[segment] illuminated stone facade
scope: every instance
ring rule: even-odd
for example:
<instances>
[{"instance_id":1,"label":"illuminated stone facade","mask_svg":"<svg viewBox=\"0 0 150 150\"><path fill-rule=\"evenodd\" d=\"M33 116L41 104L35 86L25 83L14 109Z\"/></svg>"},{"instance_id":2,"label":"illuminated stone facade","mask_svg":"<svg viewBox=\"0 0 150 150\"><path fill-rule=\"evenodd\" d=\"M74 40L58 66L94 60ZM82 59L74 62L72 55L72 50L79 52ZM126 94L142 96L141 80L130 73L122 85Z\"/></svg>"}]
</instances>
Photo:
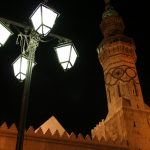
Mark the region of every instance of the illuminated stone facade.
<instances>
[{"instance_id":1,"label":"illuminated stone facade","mask_svg":"<svg viewBox=\"0 0 150 150\"><path fill-rule=\"evenodd\" d=\"M51 117L45 126L44 127L42 125L42 128L38 128L38 130L34 130L31 126L25 133L25 136L23 146L23 150L128 150L127 142L118 140L114 142L115 141L110 140L110 139L106 141L105 139L98 140L96 137L92 139L88 134L84 137L80 134L76 136L74 133L69 134L65 131L62 132L63 127L61 127L57 120L53 117L51 122ZM13 123L12 126L8 128L6 123L3 123L0 127L0 150L15 150L17 133L17 129L15 125ZM51 124L53 121L56 126L55 127ZM46 127L47 128L47 132L45 132ZM52 131L56 130L55 131L55 132Z\"/></svg>"},{"instance_id":2,"label":"illuminated stone facade","mask_svg":"<svg viewBox=\"0 0 150 150\"><path fill-rule=\"evenodd\" d=\"M107 97L108 110L108 114L105 120L102 120L92 131L92 137L96 137L100 140L102 138L116 140L118 139L127 141L130 150L150 150L150 107L145 104L143 98L140 85L138 76L135 64L136 62L136 55L135 50L136 48L133 39L123 35L124 28L124 24L122 19L114 9L107 0L105 11L102 17L102 21L100 25L104 38L100 44L97 49L99 61L103 68L105 81L105 85Z\"/></svg>"},{"instance_id":3,"label":"illuminated stone facade","mask_svg":"<svg viewBox=\"0 0 150 150\"><path fill-rule=\"evenodd\" d=\"M104 38L100 44L97 49L99 61L103 68L104 73L106 90L108 107L108 114L106 118L97 124L95 128L91 130L91 136L88 135L83 138L82 134L76 135L74 133L68 134L55 117L52 117L42 124L39 128L35 130L31 127L25 132L25 136L24 141L23 150L150 150L150 107L145 104L143 98L135 64L136 62L136 55L135 50L136 48L133 39L123 35L124 28L124 24L122 19L114 9L109 5L109 0L105 0L106 4L106 8L104 13L103 13L101 25L100 25ZM16 143L17 131L15 124L8 128L6 123L3 123L0 127L0 150L15 150Z\"/></svg>"}]
</instances>

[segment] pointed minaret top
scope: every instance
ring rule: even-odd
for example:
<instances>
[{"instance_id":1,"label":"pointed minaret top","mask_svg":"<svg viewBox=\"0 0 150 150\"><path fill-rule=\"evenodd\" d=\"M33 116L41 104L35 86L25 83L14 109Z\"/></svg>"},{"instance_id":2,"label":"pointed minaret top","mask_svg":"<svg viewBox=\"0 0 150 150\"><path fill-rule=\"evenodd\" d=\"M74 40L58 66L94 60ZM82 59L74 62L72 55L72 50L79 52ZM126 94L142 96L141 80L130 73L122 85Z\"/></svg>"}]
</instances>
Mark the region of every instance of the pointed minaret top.
<instances>
[{"instance_id":1,"label":"pointed minaret top","mask_svg":"<svg viewBox=\"0 0 150 150\"><path fill-rule=\"evenodd\" d=\"M105 4L105 10L107 10L110 6L110 0L104 0Z\"/></svg>"},{"instance_id":2,"label":"pointed minaret top","mask_svg":"<svg viewBox=\"0 0 150 150\"><path fill-rule=\"evenodd\" d=\"M110 5L111 0L104 0L105 4L105 9L102 15L102 19L100 27L101 27L101 30L105 38L106 37L111 36L115 34L122 34L124 30L124 24L122 19L119 15L118 13L111 4Z\"/></svg>"},{"instance_id":3,"label":"pointed minaret top","mask_svg":"<svg viewBox=\"0 0 150 150\"><path fill-rule=\"evenodd\" d=\"M105 10L102 16L102 19L107 18L109 16L118 16L118 13L110 3L110 0L104 0L105 4Z\"/></svg>"}]
</instances>

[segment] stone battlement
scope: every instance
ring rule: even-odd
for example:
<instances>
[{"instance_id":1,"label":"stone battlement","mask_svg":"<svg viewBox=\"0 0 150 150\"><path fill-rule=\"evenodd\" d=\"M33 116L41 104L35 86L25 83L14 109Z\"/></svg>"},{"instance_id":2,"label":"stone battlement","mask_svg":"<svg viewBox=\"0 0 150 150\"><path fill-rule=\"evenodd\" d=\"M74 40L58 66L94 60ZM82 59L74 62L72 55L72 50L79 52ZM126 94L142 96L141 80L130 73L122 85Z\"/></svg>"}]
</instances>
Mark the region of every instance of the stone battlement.
<instances>
[{"instance_id":1,"label":"stone battlement","mask_svg":"<svg viewBox=\"0 0 150 150\"><path fill-rule=\"evenodd\" d=\"M54 150L58 149L61 150L75 150L73 149L80 150L94 150L98 149L105 150L126 150L129 148L128 147L125 141L120 142L119 140L115 141L107 140L107 141L103 138L100 139L102 140L98 140L96 137L92 139L89 135L86 135L84 138L82 134L77 135L77 136L72 132L70 135L66 132L64 132L61 136L58 130L55 131L53 135L50 130L47 130L45 134L43 133L42 129L39 129L36 133L33 127L29 127L27 131L25 131L24 144L24 150L37 150L35 149L45 150L49 149ZM16 140L17 134L18 132L15 124L12 124L9 128L5 122L0 126L0 149L3 150L15 150Z\"/></svg>"}]
</instances>

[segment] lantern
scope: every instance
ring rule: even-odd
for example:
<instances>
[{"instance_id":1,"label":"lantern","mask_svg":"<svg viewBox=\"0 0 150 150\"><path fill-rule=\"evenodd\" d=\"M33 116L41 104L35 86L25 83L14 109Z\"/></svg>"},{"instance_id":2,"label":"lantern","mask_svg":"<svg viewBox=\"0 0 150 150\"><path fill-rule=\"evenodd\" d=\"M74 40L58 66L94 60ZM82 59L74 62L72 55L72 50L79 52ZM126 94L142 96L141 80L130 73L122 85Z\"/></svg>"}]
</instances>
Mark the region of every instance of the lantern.
<instances>
[{"instance_id":1,"label":"lantern","mask_svg":"<svg viewBox=\"0 0 150 150\"><path fill-rule=\"evenodd\" d=\"M47 6L41 3L41 4L38 5L38 6L32 14L30 18L32 22L34 29L40 34L46 36L50 31L55 23L56 18L60 15L58 13Z\"/></svg>"},{"instance_id":2,"label":"lantern","mask_svg":"<svg viewBox=\"0 0 150 150\"><path fill-rule=\"evenodd\" d=\"M22 81L26 78L26 74L28 66L28 60L26 56L22 54L15 60L15 62L13 64L14 74L18 80L19 79L21 81ZM32 68L35 64L34 62L32 65Z\"/></svg>"},{"instance_id":3,"label":"lantern","mask_svg":"<svg viewBox=\"0 0 150 150\"><path fill-rule=\"evenodd\" d=\"M76 60L78 55L76 50L73 44L74 43L67 43L65 44L61 44L56 47L55 48L56 53L59 61L64 70L67 70L71 68L74 64Z\"/></svg>"}]
</instances>

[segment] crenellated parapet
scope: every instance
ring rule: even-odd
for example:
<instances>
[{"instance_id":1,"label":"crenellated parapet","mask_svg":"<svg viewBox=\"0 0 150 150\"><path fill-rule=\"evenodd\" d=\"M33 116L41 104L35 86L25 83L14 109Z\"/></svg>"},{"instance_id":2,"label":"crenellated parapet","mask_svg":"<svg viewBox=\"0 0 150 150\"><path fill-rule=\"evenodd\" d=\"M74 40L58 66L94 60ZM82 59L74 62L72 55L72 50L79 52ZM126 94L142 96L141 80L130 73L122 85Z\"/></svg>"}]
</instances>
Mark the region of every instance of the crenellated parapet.
<instances>
[{"instance_id":1,"label":"crenellated parapet","mask_svg":"<svg viewBox=\"0 0 150 150\"><path fill-rule=\"evenodd\" d=\"M24 144L24 150L39 149L43 150L47 149L56 150L56 149L63 150L75 150L73 149L80 150L94 150L98 149L105 150L127 150L128 148L127 144L124 142L122 142L118 141L118 142L110 140L106 140L103 138L102 137L99 141L96 137L92 139L90 135L86 135L85 137L81 134L80 134L76 136L72 131L71 135L66 132L64 132L61 136L60 134L58 130L57 130L52 134L50 130L47 130L44 134L41 128L36 133L35 130L33 127L29 127L27 131L25 131ZM15 150L16 139L17 135L17 129L14 123L9 128L5 122L0 126L0 149L7 150Z\"/></svg>"}]
</instances>

